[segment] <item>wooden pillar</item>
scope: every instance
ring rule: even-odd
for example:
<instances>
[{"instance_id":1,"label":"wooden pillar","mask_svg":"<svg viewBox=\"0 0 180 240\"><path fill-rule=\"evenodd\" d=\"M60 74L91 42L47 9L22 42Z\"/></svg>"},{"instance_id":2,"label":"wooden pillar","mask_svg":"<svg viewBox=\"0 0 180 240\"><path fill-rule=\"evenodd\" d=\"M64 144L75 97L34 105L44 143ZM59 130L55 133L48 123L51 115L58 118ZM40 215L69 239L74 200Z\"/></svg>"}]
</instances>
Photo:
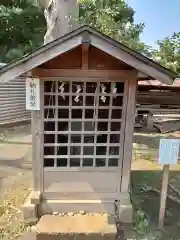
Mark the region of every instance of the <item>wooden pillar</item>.
<instances>
[{"instance_id":1,"label":"wooden pillar","mask_svg":"<svg viewBox=\"0 0 180 240\"><path fill-rule=\"evenodd\" d=\"M154 125L153 120L153 113L152 112L148 112L147 117L147 128L148 130L152 130L153 128L153 123Z\"/></svg>"},{"instance_id":2,"label":"wooden pillar","mask_svg":"<svg viewBox=\"0 0 180 240\"><path fill-rule=\"evenodd\" d=\"M32 120L31 118L32 132L32 165L33 185L33 190L31 200L31 202L37 204L40 200L40 196L43 191L43 133L43 111L44 107L43 106L44 102L43 91L44 93L43 86L43 81L40 81L40 111L32 111L31 114Z\"/></svg>"},{"instance_id":3,"label":"wooden pillar","mask_svg":"<svg viewBox=\"0 0 180 240\"><path fill-rule=\"evenodd\" d=\"M87 70L88 70L89 66L89 43L83 43L81 49L82 47L82 69Z\"/></svg>"},{"instance_id":4,"label":"wooden pillar","mask_svg":"<svg viewBox=\"0 0 180 240\"><path fill-rule=\"evenodd\" d=\"M132 152L133 139L134 127L135 119L136 93L137 83L136 76L134 79L130 79L128 82L128 90L126 119L125 122L126 122L125 127L124 147L122 173L121 192L124 193L128 193L129 189L130 177L131 168Z\"/></svg>"},{"instance_id":5,"label":"wooden pillar","mask_svg":"<svg viewBox=\"0 0 180 240\"><path fill-rule=\"evenodd\" d=\"M134 79L130 79L128 82L128 94L127 101L126 118L124 144L124 149L123 162L122 173L121 192L124 193L128 193L129 189L130 177L131 167L132 153L133 137L134 129L135 117L136 95L137 81L135 77Z\"/></svg>"},{"instance_id":6,"label":"wooden pillar","mask_svg":"<svg viewBox=\"0 0 180 240\"><path fill-rule=\"evenodd\" d=\"M130 200L129 191L130 178L131 170L132 152L133 142L133 137L135 118L136 95L137 81L136 74L132 79L128 80L127 102L126 115L125 123L124 148L123 161L122 165L121 190L121 196L119 208L119 217L121 221L126 222L132 222L132 218L133 212L132 205Z\"/></svg>"}]
</instances>

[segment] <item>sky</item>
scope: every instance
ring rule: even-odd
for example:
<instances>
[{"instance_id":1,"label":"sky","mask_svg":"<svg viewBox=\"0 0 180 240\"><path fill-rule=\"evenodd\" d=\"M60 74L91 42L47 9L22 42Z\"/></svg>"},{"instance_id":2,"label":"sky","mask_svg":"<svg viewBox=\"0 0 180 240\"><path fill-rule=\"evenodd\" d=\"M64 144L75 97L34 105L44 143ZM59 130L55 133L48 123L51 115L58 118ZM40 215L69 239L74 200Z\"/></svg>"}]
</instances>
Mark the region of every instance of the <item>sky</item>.
<instances>
[{"instance_id":1,"label":"sky","mask_svg":"<svg viewBox=\"0 0 180 240\"><path fill-rule=\"evenodd\" d=\"M141 36L141 40L147 44L153 46L155 46L156 41L172 35L175 32L180 32L180 0L127 0L128 4L135 10L135 23L145 23L145 28L142 35Z\"/></svg>"}]
</instances>

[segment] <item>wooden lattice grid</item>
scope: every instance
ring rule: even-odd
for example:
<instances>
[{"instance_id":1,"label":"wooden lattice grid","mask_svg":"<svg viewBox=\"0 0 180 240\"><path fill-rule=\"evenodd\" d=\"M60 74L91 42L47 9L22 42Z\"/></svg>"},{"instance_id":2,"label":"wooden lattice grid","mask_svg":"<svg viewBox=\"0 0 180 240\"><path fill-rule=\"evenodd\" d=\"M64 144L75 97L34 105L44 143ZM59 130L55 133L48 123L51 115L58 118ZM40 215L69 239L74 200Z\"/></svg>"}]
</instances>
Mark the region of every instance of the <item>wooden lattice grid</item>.
<instances>
[{"instance_id":1,"label":"wooden lattice grid","mask_svg":"<svg viewBox=\"0 0 180 240\"><path fill-rule=\"evenodd\" d=\"M121 135L121 123L123 103L124 82L96 81L66 81L56 81L45 81L44 84L44 166L49 167L118 167L119 162L121 147L120 137Z\"/></svg>"}]
</instances>

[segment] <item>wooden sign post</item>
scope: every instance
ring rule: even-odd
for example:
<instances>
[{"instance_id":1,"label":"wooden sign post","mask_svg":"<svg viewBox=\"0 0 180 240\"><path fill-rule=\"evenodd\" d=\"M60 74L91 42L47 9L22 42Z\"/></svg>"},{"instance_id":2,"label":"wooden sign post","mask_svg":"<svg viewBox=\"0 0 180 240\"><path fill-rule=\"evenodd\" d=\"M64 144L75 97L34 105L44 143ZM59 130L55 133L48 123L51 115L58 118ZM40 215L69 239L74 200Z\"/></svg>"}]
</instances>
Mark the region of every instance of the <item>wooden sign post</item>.
<instances>
[{"instance_id":1,"label":"wooden sign post","mask_svg":"<svg viewBox=\"0 0 180 240\"><path fill-rule=\"evenodd\" d=\"M180 144L180 140L178 139L161 139L160 142L159 152L158 163L163 165L162 186L161 189L160 210L159 213L159 227L163 229L165 212L167 193L168 188L169 172L170 164L177 164L178 158L179 148Z\"/></svg>"},{"instance_id":2,"label":"wooden sign post","mask_svg":"<svg viewBox=\"0 0 180 240\"><path fill-rule=\"evenodd\" d=\"M165 210L166 204L167 192L168 188L169 172L169 166L171 165L164 165L163 168L162 182L161 193L160 205L159 218L159 228L163 228L164 222Z\"/></svg>"}]
</instances>

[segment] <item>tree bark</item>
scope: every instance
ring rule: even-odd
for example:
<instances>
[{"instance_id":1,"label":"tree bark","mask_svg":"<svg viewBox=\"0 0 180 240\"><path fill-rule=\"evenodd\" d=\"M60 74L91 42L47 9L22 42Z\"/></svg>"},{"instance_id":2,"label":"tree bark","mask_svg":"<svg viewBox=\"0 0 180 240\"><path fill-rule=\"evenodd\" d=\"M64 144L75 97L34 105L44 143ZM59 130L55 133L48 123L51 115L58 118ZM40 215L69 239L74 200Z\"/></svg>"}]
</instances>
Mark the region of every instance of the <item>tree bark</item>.
<instances>
[{"instance_id":1,"label":"tree bark","mask_svg":"<svg viewBox=\"0 0 180 240\"><path fill-rule=\"evenodd\" d=\"M39 0L44 9L44 15L46 20L47 26L47 31L44 38L44 42L45 44L58 38L61 36L66 34L76 28L78 24L77 23L78 9L77 4L77 0Z\"/></svg>"}]
</instances>

